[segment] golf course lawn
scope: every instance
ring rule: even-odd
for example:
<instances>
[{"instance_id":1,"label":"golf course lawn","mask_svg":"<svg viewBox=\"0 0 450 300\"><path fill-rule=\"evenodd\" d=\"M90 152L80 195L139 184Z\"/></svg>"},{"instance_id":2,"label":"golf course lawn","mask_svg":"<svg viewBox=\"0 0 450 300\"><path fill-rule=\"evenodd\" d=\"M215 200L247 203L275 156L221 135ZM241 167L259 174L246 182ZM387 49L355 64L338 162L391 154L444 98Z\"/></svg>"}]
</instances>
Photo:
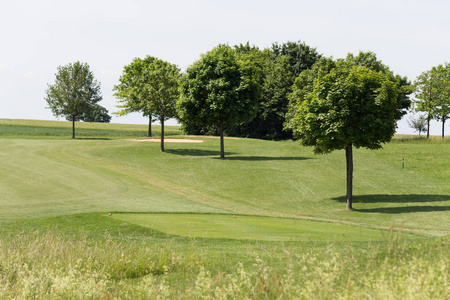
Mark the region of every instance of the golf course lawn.
<instances>
[{"instance_id":1,"label":"golf course lawn","mask_svg":"<svg viewBox=\"0 0 450 300\"><path fill-rule=\"evenodd\" d=\"M219 159L219 141L216 137L184 136L176 126L166 127L166 152L161 152L159 142L146 141L147 125L135 125L77 123L77 139L71 139L71 122L0 119L0 287L0 299L102 299L106 298L121 299L276 299L449 299L450 175L450 140L438 138L425 139L399 135L380 150L354 149L353 211L345 210L346 176L345 151L336 151L327 155L314 155L311 148L301 147L298 142L225 138L225 159ZM160 126L153 126L154 138L159 138Z\"/></svg>"},{"instance_id":2,"label":"golf course lawn","mask_svg":"<svg viewBox=\"0 0 450 300\"><path fill-rule=\"evenodd\" d=\"M128 222L140 226L151 228L171 235L175 235L193 238L219 238L253 240L274 241L326 241L330 242L355 241L380 241L388 239L386 230L364 228L360 227L355 230L355 227L351 225L322 222L307 220L269 217L225 215L207 214L113 214L112 218ZM406 233L408 239L414 238Z\"/></svg>"}]
</instances>

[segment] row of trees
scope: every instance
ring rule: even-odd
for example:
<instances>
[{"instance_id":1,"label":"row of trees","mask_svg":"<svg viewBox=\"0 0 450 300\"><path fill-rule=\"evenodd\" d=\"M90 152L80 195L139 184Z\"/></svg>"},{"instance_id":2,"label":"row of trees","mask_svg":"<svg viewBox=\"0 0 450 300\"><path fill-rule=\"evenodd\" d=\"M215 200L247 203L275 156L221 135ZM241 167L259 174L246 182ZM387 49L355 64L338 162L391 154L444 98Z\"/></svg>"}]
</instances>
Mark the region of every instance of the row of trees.
<instances>
[{"instance_id":1,"label":"row of trees","mask_svg":"<svg viewBox=\"0 0 450 300\"><path fill-rule=\"evenodd\" d=\"M414 106L414 111L424 113L416 119L410 121L410 126L420 132L426 128L427 138L429 138L430 126L430 121L434 119L442 122L442 139L445 135L445 121L450 118L450 62L433 67L431 70L424 72L415 79L414 83L415 89L416 87ZM423 126L425 122L427 126Z\"/></svg>"},{"instance_id":2,"label":"row of trees","mask_svg":"<svg viewBox=\"0 0 450 300\"><path fill-rule=\"evenodd\" d=\"M301 42L289 42L282 45L275 44L269 49L261 50L248 44L231 47L227 45L220 45L204 55L186 70L185 74L181 76L180 70L174 65L150 56L143 59L137 58L124 68L119 84L114 87L115 96L119 99L119 116L132 112L140 112L149 119L148 135L151 136L151 122L156 119L163 124L166 119L175 117L182 123L183 129L187 134L217 134L221 136L221 157L224 157L223 135L259 138L280 139L292 138L292 131L283 127L289 103L288 96L291 92L295 78L304 70L310 68L320 56L315 49ZM164 150L164 138L162 134L161 150ZM174 87L179 83L179 91ZM201 103L209 103L202 107Z\"/></svg>"},{"instance_id":3,"label":"row of trees","mask_svg":"<svg viewBox=\"0 0 450 300\"><path fill-rule=\"evenodd\" d=\"M248 45L233 47L220 45L207 53L191 65L181 77L177 72L172 73L161 70L168 68L161 64L156 68L156 59L148 57L144 60L136 59L131 65L126 66L119 85L115 87L116 95L120 99L124 114L129 111L142 111L146 114L162 117L168 116L163 110L157 95L170 95L163 88L168 82L180 80L180 94L177 101L176 88L165 103L176 110L170 111L189 129L217 129L220 136L220 156L224 159L224 130L235 130L242 133L252 124L257 128L265 120L271 120L275 124L290 131L304 146L314 146L315 153L321 154L345 148L347 165L347 209L352 209L353 163L353 147L360 148L379 149L383 143L389 142L396 130L396 124L406 112L410 105L409 95L413 90L406 78L394 74L371 53L361 53L356 56L349 54L347 58L335 60L314 54L310 63L300 64L289 62L289 56L281 54L291 45L279 46L274 45L273 49L261 51ZM165 82L158 76L141 86L145 74L154 73L152 69L159 69L164 76ZM296 43L296 49L311 49L302 44ZM140 67L131 67L138 62ZM153 103L144 105L147 101Z\"/></svg>"},{"instance_id":4,"label":"row of trees","mask_svg":"<svg viewBox=\"0 0 450 300\"><path fill-rule=\"evenodd\" d=\"M125 67L119 84L114 87L115 96L119 99L120 114L138 111L149 117L149 126L154 118L159 119L162 125L161 151L164 151L164 121L173 117L179 118L186 130L217 130L220 135L220 157L224 158L224 131L237 132L247 136L251 129L266 137L274 137L285 129L305 146L313 146L315 152L320 154L342 149L346 150L347 172L347 208L352 210L353 147L377 149L390 140L395 133L396 123L406 112L410 105L409 95L413 90L406 78L395 75L370 52L362 52L355 56L350 54L344 59L336 60L319 56L315 50L302 43L288 43L281 46L274 44L272 48L263 50L245 45L233 47L221 45L204 54L181 75L180 70L174 65L150 56L143 59L135 58L131 64Z\"/></svg>"}]
</instances>

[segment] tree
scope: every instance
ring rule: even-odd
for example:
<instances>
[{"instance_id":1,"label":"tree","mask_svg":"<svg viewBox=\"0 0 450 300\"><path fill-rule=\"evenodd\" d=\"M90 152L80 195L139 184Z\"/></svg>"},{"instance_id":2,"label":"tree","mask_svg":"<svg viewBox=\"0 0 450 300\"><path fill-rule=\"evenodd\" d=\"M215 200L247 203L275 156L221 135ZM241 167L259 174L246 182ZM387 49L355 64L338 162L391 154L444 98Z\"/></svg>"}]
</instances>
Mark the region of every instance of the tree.
<instances>
[{"instance_id":1,"label":"tree","mask_svg":"<svg viewBox=\"0 0 450 300\"><path fill-rule=\"evenodd\" d=\"M444 138L445 121L449 118L450 112L450 65L446 64L445 66L441 65L435 66L431 70L424 72L416 78L414 84L416 88L414 106L415 104L415 111L424 112L426 113L427 123L427 138L429 138L430 120L434 118L442 122L442 137Z\"/></svg>"},{"instance_id":2,"label":"tree","mask_svg":"<svg viewBox=\"0 0 450 300\"><path fill-rule=\"evenodd\" d=\"M436 100L435 113L434 115L435 119L442 122L442 138L446 137L445 136L445 124L447 119L450 118L450 64L446 63L447 64L443 65L442 64L432 68L432 71L435 75L436 83L436 87L438 90L438 96Z\"/></svg>"},{"instance_id":3,"label":"tree","mask_svg":"<svg viewBox=\"0 0 450 300\"><path fill-rule=\"evenodd\" d=\"M272 50L276 56L286 56L291 69L290 71L294 74L295 78L299 76L302 71L306 70L311 68L318 59L323 56L317 52L316 48L311 47L300 41L294 42L289 41L281 45L274 43L272 46Z\"/></svg>"},{"instance_id":4,"label":"tree","mask_svg":"<svg viewBox=\"0 0 450 300\"><path fill-rule=\"evenodd\" d=\"M347 209L352 209L353 167L353 147L360 148L377 149L381 148L382 144L390 141L396 130L396 123L405 113L405 101L404 97L408 92L403 80L399 77L392 74L387 67L376 60L375 53L361 53L357 56L350 55L345 59L335 60L322 58L309 70L303 71L296 80L290 99L290 104L286 126L292 129L295 136L306 146L314 146L314 153L319 154L329 153L335 150L345 149L347 166Z\"/></svg>"},{"instance_id":5,"label":"tree","mask_svg":"<svg viewBox=\"0 0 450 300\"><path fill-rule=\"evenodd\" d=\"M180 121L184 123L190 123L200 126L208 126L215 125L219 128L220 138L220 157L224 159L224 148L223 131L224 125L231 125L244 122L253 118L255 114L260 94L258 80L258 72L250 62L238 59L235 52L228 45L220 45L204 55L197 61L187 69L186 73L183 77L181 85L181 96L177 104Z\"/></svg>"},{"instance_id":6,"label":"tree","mask_svg":"<svg viewBox=\"0 0 450 300\"><path fill-rule=\"evenodd\" d=\"M161 124L161 151L164 151L164 122L170 118L176 117L176 102L179 96L179 91L178 86L180 78L180 71L177 66L148 55L145 59L135 58L132 63L124 67L124 71L120 79L120 83L114 87L115 94L121 104L119 107L123 109L117 113L120 115L139 111L149 118L149 131L148 135L151 136L151 127L152 117L157 118Z\"/></svg>"},{"instance_id":7,"label":"tree","mask_svg":"<svg viewBox=\"0 0 450 300\"><path fill-rule=\"evenodd\" d=\"M111 121L111 117L108 113L108 110L102 106L95 104L89 112L85 113L84 112L80 118L80 121L89 122L97 122L108 123Z\"/></svg>"},{"instance_id":8,"label":"tree","mask_svg":"<svg viewBox=\"0 0 450 300\"><path fill-rule=\"evenodd\" d=\"M47 95L45 99L53 113L56 117L63 116L68 120L72 122L72 138L75 138L75 121L79 121L83 114L89 114L93 108L102 98L100 92L100 85L95 79L87 63L81 63L79 61L63 66L59 66L57 70L55 83L52 85L48 85L46 92Z\"/></svg>"},{"instance_id":9,"label":"tree","mask_svg":"<svg viewBox=\"0 0 450 300\"><path fill-rule=\"evenodd\" d=\"M426 132L427 130L427 118L424 116L422 115L415 119L414 118L410 118L410 119L408 122L409 127L413 128L414 130L419 132L419 137L421 133L422 132Z\"/></svg>"}]
</instances>

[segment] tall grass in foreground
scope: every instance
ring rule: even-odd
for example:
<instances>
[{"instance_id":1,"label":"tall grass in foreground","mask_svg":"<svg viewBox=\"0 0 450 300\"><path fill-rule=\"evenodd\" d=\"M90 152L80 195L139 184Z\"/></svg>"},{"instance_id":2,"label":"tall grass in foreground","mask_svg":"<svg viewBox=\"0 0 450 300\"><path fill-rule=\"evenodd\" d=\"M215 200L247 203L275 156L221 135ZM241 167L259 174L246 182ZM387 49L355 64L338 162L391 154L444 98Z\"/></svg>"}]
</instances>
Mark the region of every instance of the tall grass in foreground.
<instances>
[{"instance_id":1,"label":"tall grass in foreground","mask_svg":"<svg viewBox=\"0 0 450 300\"><path fill-rule=\"evenodd\" d=\"M210 268L207 257L197 251L177 253L168 242L140 243L121 242L107 237L96 242L85 238L69 238L58 232L52 231L43 234L24 232L17 235L1 234L0 239L0 299L18 299L157 299L348 299L446 299L450 296L449 279L450 263L448 254L449 238L411 242L399 240L394 236L384 243L373 244L366 248L329 246L324 248L282 248L276 253L247 253L253 257L254 264L246 267L237 261L232 269L220 270ZM281 259L285 262L284 268L273 261Z\"/></svg>"}]
</instances>

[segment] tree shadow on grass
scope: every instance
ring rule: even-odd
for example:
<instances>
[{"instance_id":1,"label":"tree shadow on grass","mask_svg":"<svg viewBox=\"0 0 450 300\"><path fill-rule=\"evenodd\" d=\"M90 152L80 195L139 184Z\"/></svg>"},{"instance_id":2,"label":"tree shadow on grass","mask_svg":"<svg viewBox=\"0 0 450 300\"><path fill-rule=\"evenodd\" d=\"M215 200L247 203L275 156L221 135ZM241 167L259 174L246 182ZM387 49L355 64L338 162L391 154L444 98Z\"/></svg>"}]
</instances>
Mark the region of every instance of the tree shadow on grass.
<instances>
[{"instance_id":1,"label":"tree shadow on grass","mask_svg":"<svg viewBox=\"0 0 450 300\"><path fill-rule=\"evenodd\" d=\"M450 211L450 206L404 206L400 207L386 207L382 208L360 209L353 209L354 211L366 213L376 213L397 214L406 213L427 212L431 212Z\"/></svg>"},{"instance_id":2,"label":"tree shadow on grass","mask_svg":"<svg viewBox=\"0 0 450 300\"><path fill-rule=\"evenodd\" d=\"M283 161L304 160L312 158L298 157L280 157L258 156L227 156L230 155L234 155L237 153L230 152L226 152L224 160L228 160L251 161ZM206 156L213 157L213 159L220 159L220 151L216 151L195 149L166 149L165 152L172 154L184 156Z\"/></svg>"},{"instance_id":3,"label":"tree shadow on grass","mask_svg":"<svg viewBox=\"0 0 450 300\"><path fill-rule=\"evenodd\" d=\"M369 203L409 203L413 204L435 202L441 202L450 201L450 195L419 195L415 194L405 195L386 195L380 194L378 195L359 195L353 196L353 203L362 203L360 204ZM417 205L410 205L406 206L385 207L371 208L353 208L354 211L366 213L376 213L397 214L404 213L427 212L431 212L450 211L450 206ZM337 197L332 199L342 203L346 203L346 197Z\"/></svg>"},{"instance_id":4,"label":"tree shadow on grass","mask_svg":"<svg viewBox=\"0 0 450 300\"><path fill-rule=\"evenodd\" d=\"M184 156L220 156L220 151L203 150L199 149L166 149L165 152L167 153Z\"/></svg>"},{"instance_id":5,"label":"tree shadow on grass","mask_svg":"<svg viewBox=\"0 0 450 300\"><path fill-rule=\"evenodd\" d=\"M75 140L113 140L110 138L98 138L92 137L94 138L84 137L76 137Z\"/></svg>"},{"instance_id":6,"label":"tree shadow on grass","mask_svg":"<svg viewBox=\"0 0 450 300\"><path fill-rule=\"evenodd\" d=\"M225 156L225 160L229 160L248 161L297 161L311 159L313 158L303 157L284 157L280 156L280 157L260 156L235 156L229 157Z\"/></svg>"},{"instance_id":7,"label":"tree shadow on grass","mask_svg":"<svg viewBox=\"0 0 450 300\"><path fill-rule=\"evenodd\" d=\"M415 194L403 195L393 195L377 194L372 195L353 195L353 203L416 203L437 202L450 201L450 195L419 195ZM334 200L343 203L347 201L345 196L337 197L332 199Z\"/></svg>"}]
</instances>

